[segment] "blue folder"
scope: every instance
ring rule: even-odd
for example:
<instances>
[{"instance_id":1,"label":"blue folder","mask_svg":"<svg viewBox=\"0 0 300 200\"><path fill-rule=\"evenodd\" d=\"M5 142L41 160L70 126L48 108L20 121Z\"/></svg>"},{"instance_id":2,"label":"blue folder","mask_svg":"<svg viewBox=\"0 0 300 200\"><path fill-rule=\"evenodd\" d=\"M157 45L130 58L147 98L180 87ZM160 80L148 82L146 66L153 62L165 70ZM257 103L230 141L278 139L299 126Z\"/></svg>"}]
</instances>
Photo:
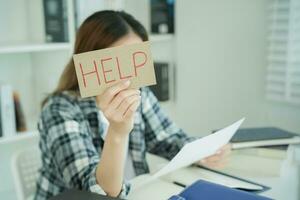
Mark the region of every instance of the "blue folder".
<instances>
[{"instance_id":1,"label":"blue folder","mask_svg":"<svg viewBox=\"0 0 300 200\"><path fill-rule=\"evenodd\" d=\"M222 185L217 184L202 180L198 180L191 185L185 189L180 194L172 196L169 200L270 200L270 198L265 197L257 195L258 194L242 191L237 189L233 189Z\"/></svg>"}]
</instances>

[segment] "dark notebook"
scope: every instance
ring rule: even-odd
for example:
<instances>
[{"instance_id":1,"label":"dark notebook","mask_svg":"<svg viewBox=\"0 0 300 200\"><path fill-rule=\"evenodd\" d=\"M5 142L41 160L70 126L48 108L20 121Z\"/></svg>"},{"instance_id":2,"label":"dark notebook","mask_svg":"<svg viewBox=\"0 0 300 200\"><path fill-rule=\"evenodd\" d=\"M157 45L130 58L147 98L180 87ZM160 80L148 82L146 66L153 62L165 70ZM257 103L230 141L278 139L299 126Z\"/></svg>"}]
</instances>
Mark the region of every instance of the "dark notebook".
<instances>
[{"instance_id":1,"label":"dark notebook","mask_svg":"<svg viewBox=\"0 0 300 200\"><path fill-rule=\"evenodd\" d=\"M174 195L168 200L223 200L270 200L272 199L266 197L260 196L256 194L234 189L221 185L206 181L203 180L199 180L194 183L185 189L179 194L178 195Z\"/></svg>"},{"instance_id":2,"label":"dark notebook","mask_svg":"<svg viewBox=\"0 0 300 200\"><path fill-rule=\"evenodd\" d=\"M68 30L67 9L67 1L65 0L43 0L44 14L45 28L46 38L46 42L68 42Z\"/></svg>"},{"instance_id":3,"label":"dark notebook","mask_svg":"<svg viewBox=\"0 0 300 200\"><path fill-rule=\"evenodd\" d=\"M249 128L239 129L232 138L230 142L233 143L233 147L242 148L246 147L265 146L270 146L285 145L297 143L300 143L300 135L298 134L293 133L277 128L270 127L266 127L264 128Z\"/></svg>"},{"instance_id":4,"label":"dark notebook","mask_svg":"<svg viewBox=\"0 0 300 200\"><path fill-rule=\"evenodd\" d=\"M168 101L169 99L169 64L167 63L159 63L155 62L154 65L155 69L155 73L157 84L155 85L149 86L149 87L159 101Z\"/></svg>"},{"instance_id":5,"label":"dark notebook","mask_svg":"<svg viewBox=\"0 0 300 200\"><path fill-rule=\"evenodd\" d=\"M97 194L96 193L92 193L87 191L81 191L77 190L73 189L75 190L68 190L54 197L50 198L50 200L122 200L118 198L114 198Z\"/></svg>"}]
</instances>

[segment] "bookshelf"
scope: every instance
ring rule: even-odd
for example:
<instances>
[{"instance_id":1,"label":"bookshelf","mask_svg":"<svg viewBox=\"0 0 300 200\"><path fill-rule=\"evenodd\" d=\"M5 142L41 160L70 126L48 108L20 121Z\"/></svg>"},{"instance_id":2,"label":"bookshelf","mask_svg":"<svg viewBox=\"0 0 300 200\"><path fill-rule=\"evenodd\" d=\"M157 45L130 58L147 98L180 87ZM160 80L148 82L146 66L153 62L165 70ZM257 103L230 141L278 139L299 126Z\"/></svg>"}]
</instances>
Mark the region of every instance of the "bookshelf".
<instances>
[{"instance_id":1,"label":"bookshelf","mask_svg":"<svg viewBox=\"0 0 300 200\"><path fill-rule=\"evenodd\" d=\"M51 51L62 50L71 51L71 47L70 43L48 43L50 44L45 43L43 44L28 44L2 45L0 48L0 54L6 54L23 53L27 53L42 52Z\"/></svg>"},{"instance_id":2,"label":"bookshelf","mask_svg":"<svg viewBox=\"0 0 300 200\"><path fill-rule=\"evenodd\" d=\"M44 16L43 0L11 0L9 1L0 1L0 22L1 26L0 35L0 83L10 84L14 90L20 94L20 100L24 111L28 132L16 135L15 137L0 138L0 145L7 141L23 138L26 135L30 135L36 131L36 125L40 109L40 102L48 93L54 89L60 74L71 55L75 32L74 23L73 0L65 0L67 7L68 36L69 40L61 43L46 43Z\"/></svg>"},{"instance_id":3,"label":"bookshelf","mask_svg":"<svg viewBox=\"0 0 300 200\"><path fill-rule=\"evenodd\" d=\"M36 127L41 107L41 100L56 87L58 80L65 65L71 57L72 53L75 35L74 0L63 0L67 2L68 42L58 43L47 43L45 36L43 5L43 0L7 0L5 1L0 1L0 22L1 26L0 33L0 83L10 84L19 94L26 120L28 131L9 137L0 137L1 160L4 164L1 169L0 177L3 177L6 182L0 183L0 196L8 200L16 199L10 168L10 161L12 153L16 150L24 148L27 145L36 145L38 142L38 132ZM150 40L152 43L152 53L155 61L168 62L172 66L175 62L174 56L175 39L174 35L168 34L164 35L150 35ZM127 0L124 9L133 15L143 23L146 27L149 27L149 13L145 12L150 1L131 0ZM170 110L168 103L163 103L162 106ZM102 0L106 2L111 0Z\"/></svg>"},{"instance_id":4,"label":"bookshelf","mask_svg":"<svg viewBox=\"0 0 300 200\"><path fill-rule=\"evenodd\" d=\"M69 43L46 43L36 44L32 44L28 43L30 44L17 44L1 45L0 48L0 54L6 54L23 53L27 53L42 52L51 51L62 50L71 51L72 45ZM154 35L150 35L149 40L156 43L159 42L168 42L174 39L174 35L170 34L162 34L164 35L152 34Z\"/></svg>"}]
</instances>

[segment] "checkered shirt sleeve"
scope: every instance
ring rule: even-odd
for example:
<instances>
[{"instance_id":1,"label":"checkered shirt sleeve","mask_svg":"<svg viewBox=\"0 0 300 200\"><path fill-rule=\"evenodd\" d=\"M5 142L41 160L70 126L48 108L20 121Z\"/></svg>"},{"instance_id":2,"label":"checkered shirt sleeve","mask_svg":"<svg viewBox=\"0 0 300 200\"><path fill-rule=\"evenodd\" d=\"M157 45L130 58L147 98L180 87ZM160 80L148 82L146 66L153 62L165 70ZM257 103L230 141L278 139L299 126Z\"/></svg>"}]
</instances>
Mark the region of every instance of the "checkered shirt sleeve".
<instances>
[{"instance_id":1,"label":"checkered shirt sleeve","mask_svg":"<svg viewBox=\"0 0 300 200\"><path fill-rule=\"evenodd\" d=\"M46 145L46 149L50 155L52 155L52 161L60 174L61 177L69 188L75 188L83 190L87 190L93 192L106 195L103 189L97 184L96 177L96 169L100 159L101 153L96 150L91 137L92 133L82 115L77 107L75 107L69 102L60 98L59 102L51 102L50 106L44 109L39 129L46 130L48 131L41 137L45 137ZM124 183L119 197L126 197L130 188L129 184ZM51 192L51 183L49 182L43 190Z\"/></svg>"},{"instance_id":2,"label":"checkered shirt sleeve","mask_svg":"<svg viewBox=\"0 0 300 200\"><path fill-rule=\"evenodd\" d=\"M164 157L168 159L172 159L179 151L185 144L195 140L197 138L187 136L185 132L181 129L173 122L167 116L160 106L157 99L149 88L144 88L143 96L146 96L141 99L145 100L142 103L142 115L145 122L145 137L147 149L148 152Z\"/></svg>"}]
</instances>

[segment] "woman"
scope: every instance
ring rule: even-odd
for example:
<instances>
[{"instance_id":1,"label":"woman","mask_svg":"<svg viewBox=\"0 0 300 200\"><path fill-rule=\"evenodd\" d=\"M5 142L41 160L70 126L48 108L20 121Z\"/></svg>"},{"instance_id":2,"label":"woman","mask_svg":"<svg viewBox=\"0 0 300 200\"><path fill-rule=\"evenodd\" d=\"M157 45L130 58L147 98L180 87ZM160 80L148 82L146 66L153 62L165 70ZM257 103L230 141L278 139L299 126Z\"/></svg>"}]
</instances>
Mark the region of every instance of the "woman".
<instances>
[{"instance_id":1,"label":"woman","mask_svg":"<svg viewBox=\"0 0 300 200\"><path fill-rule=\"evenodd\" d=\"M75 188L112 196L127 197L130 187L126 181L138 175L149 172L145 157L146 152L148 152L170 159L187 143L195 139L188 136L180 129L163 113L156 99L148 88L134 89L129 89L130 81L122 82L112 86L99 96L91 98L80 98L77 79L72 58L61 76L57 89L45 100L38 126L40 134L40 146L42 154L42 166L37 186L36 199L47 199L69 188ZM87 18L81 26L77 34L75 45L74 54L110 47L138 43L149 39L143 26L131 16L125 12L109 11L100 11ZM225 147L218 154L205 159L206 166L214 167L221 164L229 148Z\"/></svg>"}]
</instances>

